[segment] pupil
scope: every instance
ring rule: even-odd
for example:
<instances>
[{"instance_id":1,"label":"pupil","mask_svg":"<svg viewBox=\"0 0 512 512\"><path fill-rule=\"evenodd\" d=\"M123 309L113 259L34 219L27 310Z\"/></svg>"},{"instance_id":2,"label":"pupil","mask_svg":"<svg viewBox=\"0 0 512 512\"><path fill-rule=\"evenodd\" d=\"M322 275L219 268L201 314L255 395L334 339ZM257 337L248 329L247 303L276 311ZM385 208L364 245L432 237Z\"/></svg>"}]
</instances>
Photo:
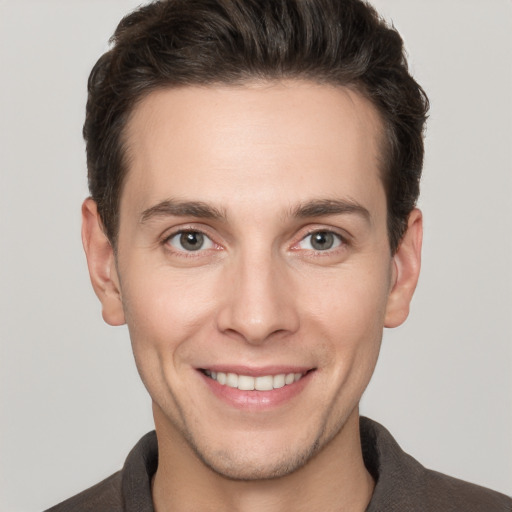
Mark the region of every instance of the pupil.
<instances>
[{"instance_id":1,"label":"pupil","mask_svg":"<svg viewBox=\"0 0 512 512\"><path fill-rule=\"evenodd\" d=\"M332 233L324 232L318 232L313 235L311 243L313 247L317 250L328 250L333 246L334 242L334 237Z\"/></svg>"},{"instance_id":2,"label":"pupil","mask_svg":"<svg viewBox=\"0 0 512 512\"><path fill-rule=\"evenodd\" d=\"M190 251L196 251L200 249L203 245L204 237L201 233L189 232L187 233L183 233L180 238L180 242L182 247Z\"/></svg>"}]
</instances>

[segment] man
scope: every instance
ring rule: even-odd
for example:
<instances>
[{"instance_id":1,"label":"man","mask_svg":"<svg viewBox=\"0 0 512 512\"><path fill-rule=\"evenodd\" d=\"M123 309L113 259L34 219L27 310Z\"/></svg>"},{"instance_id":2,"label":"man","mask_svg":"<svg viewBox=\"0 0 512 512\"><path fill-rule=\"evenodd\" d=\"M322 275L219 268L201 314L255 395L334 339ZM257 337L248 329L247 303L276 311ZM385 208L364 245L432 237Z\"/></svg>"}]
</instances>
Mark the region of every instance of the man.
<instances>
[{"instance_id":1,"label":"man","mask_svg":"<svg viewBox=\"0 0 512 512\"><path fill-rule=\"evenodd\" d=\"M266 1L181 0L152 3L124 19L116 31L113 48L102 56L91 73L85 128L91 196L83 204L83 238L93 286L102 304L104 321L112 325L128 324L138 370L152 398L156 432L143 438L130 454L122 471L52 510L354 510L509 510L512 502L506 496L429 471L402 452L382 426L359 417L358 403L377 362L383 328L404 323L419 274L423 216L416 208L423 157L423 130L428 104L425 94L408 73L400 35L382 22L371 8L358 0Z\"/></svg>"}]
</instances>

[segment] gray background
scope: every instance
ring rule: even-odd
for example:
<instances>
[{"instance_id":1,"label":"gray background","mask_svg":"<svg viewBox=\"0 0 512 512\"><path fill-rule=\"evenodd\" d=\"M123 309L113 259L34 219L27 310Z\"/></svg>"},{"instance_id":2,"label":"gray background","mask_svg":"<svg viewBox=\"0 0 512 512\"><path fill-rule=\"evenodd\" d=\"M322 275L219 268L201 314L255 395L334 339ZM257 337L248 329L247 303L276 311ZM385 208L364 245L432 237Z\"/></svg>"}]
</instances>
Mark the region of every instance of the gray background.
<instances>
[{"instance_id":1,"label":"gray background","mask_svg":"<svg viewBox=\"0 0 512 512\"><path fill-rule=\"evenodd\" d=\"M0 296L1 382L0 511L27 512L41 510L97 482L119 468L130 448L152 425L149 400L136 374L126 329L108 327L101 321L100 308L90 287L80 240L80 202L86 195L84 146L81 137L87 74L98 56L107 48L107 40L121 16L139 2L131 0L0 0ZM431 97L432 105L421 205L426 223L423 272L408 323L397 330L387 331L377 372L363 400L362 412L385 424L405 449L429 467L512 494L512 220L511 121L512 3L507 0L374 0L375 6L403 32L414 72Z\"/></svg>"}]
</instances>

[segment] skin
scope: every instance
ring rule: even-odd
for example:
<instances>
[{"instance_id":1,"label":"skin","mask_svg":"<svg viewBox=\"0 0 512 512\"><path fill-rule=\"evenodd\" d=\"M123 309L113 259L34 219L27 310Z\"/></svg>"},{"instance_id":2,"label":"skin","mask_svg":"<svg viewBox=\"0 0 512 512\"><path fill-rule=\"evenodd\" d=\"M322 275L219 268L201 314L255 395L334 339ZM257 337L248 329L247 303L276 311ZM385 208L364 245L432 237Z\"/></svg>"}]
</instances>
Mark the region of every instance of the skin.
<instances>
[{"instance_id":1,"label":"skin","mask_svg":"<svg viewBox=\"0 0 512 512\"><path fill-rule=\"evenodd\" d=\"M104 234L93 199L83 204L83 237L93 286L102 303L104 320L113 325L128 324L138 370L152 398L160 459L152 490L156 511L231 510L365 510L375 484L363 464L358 427L358 404L375 368L384 327L395 327L405 321L420 268L422 222L419 210L411 212L407 231L397 252L391 255L386 226L386 198L379 171L382 123L372 104L354 91L306 82L292 81L225 86L175 88L150 93L136 108L125 130L131 164L121 197L119 239L116 253ZM212 391L212 382L200 369L236 367L247 373L291 366L308 372L288 397L266 403L256 391L224 399ZM203 233L205 244L193 252L182 245L182 232ZM317 248L311 233L319 233L333 242Z\"/></svg>"}]
</instances>

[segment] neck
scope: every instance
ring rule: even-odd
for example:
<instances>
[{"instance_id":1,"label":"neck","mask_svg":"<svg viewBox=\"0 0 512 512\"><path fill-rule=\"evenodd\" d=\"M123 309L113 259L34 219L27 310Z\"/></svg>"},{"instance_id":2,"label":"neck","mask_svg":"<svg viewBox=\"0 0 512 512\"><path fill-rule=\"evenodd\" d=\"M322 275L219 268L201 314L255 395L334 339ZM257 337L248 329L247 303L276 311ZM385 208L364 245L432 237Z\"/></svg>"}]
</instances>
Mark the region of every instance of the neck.
<instances>
[{"instance_id":1,"label":"neck","mask_svg":"<svg viewBox=\"0 0 512 512\"><path fill-rule=\"evenodd\" d=\"M242 481L232 480L214 472L200 460L180 434L165 421L160 421L156 412L155 419L159 449L159 463L152 489L155 512L191 512L199 510L222 512L250 512L263 510L272 512L321 510L325 512L363 512L370 501L374 486L373 480L364 465L361 448L358 410L356 409L335 437L318 453L300 469L280 478L264 480Z\"/></svg>"}]
</instances>

